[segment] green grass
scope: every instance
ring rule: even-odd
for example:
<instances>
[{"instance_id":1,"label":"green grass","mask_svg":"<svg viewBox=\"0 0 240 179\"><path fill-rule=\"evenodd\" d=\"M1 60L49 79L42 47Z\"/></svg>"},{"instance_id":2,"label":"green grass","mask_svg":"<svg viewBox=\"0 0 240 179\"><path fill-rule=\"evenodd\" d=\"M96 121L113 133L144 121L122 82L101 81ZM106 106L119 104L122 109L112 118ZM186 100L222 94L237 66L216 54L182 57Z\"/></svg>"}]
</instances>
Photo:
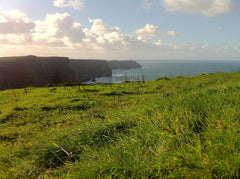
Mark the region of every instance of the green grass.
<instances>
[{"instance_id":1,"label":"green grass","mask_svg":"<svg viewBox=\"0 0 240 179\"><path fill-rule=\"evenodd\" d=\"M240 178L240 72L235 73L219 73L186 78L187 77L179 77L172 79L164 78L147 82L132 82L115 84L60 86L40 88L32 88L0 91L0 178Z\"/></svg>"}]
</instances>

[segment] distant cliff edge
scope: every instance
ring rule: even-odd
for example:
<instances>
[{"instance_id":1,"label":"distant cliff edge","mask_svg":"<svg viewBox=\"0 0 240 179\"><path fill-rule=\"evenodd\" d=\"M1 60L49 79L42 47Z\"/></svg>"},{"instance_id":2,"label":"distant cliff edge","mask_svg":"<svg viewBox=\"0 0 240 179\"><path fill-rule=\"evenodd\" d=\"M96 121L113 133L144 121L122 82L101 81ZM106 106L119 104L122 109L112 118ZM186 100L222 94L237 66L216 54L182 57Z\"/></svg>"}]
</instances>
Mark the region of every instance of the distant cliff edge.
<instances>
[{"instance_id":1,"label":"distant cliff edge","mask_svg":"<svg viewBox=\"0 0 240 179\"><path fill-rule=\"evenodd\" d=\"M105 60L83 60L71 59L69 60L70 64L70 68L72 69L73 73L73 80L75 83L84 82L100 77L104 77L111 76L112 74L112 69L110 68Z\"/></svg>"},{"instance_id":2,"label":"distant cliff edge","mask_svg":"<svg viewBox=\"0 0 240 179\"><path fill-rule=\"evenodd\" d=\"M135 61L130 61L132 60L126 61L118 61L112 60L114 61L107 61L107 62L109 66L112 70L121 69L125 69L138 68L142 68L142 66L138 63Z\"/></svg>"},{"instance_id":3,"label":"distant cliff edge","mask_svg":"<svg viewBox=\"0 0 240 179\"><path fill-rule=\"evenodd\" d=\"M31 56L9 57L4 57L0 58L0 90L8 89L21 88L33 86L40 87L50 83L56 83L56 84L68 82L75 83L84 82L99 77L112 76L112 70L109 66L105 60L72 60L66 57L40 57L29 55Z\"/></svg>"}]
</instances>

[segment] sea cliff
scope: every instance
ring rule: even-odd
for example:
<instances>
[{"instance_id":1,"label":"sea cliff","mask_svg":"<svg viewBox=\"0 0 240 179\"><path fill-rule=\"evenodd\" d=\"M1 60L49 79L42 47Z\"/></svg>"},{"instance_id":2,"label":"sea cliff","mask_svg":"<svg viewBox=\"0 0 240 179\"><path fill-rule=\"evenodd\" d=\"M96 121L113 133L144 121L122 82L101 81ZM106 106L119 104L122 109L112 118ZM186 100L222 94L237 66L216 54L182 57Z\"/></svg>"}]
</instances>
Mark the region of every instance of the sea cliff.
<instances>
[{"instance_id":1,"label":"sea cliff","mask_svg":"<svg viewBox=\"0 0 240 179\"><path fill-rule=\"evenodd\" d=\"M48 84L72 83L76 83L85 82L100 77L112 76L112 70L119 69L141 68L141 65L134 61L109 61L103 60L81 59L70 59L67 57L40 57L29 55L30 56L8 57L4 57L0 58L0 90L20 88L29 87L33 86L38 87L44 86Z\"/></svg>"},{"instance_id":2,"label":"sea cliff","mask_svg":"<svg viewBox=\"0 0 240 179\"><path fill-rule=\"evenodd\" d=\"M126 69L137 68L141 68L142 66L138 63L135 61L130 61L132 60L126 61L118 61L112 60L114 61L107 61L107 62L109 66L112 70L121 69Z\"/></svg>"},{"instance_id":3,"label":"sea cliff","mask_svg":"<svg viewBox=\"0 0 240 179\"><path fill-rule=\"evenodd\" d=\"M105 60L83 60L71 59L69 61L70 63L70 67L73 72L73 81L76 83L83 82L91 80L94 80L95 78L102 77L111 76L112 74L112 69L110 68Z\"/></svg>"},{"instance_id":4,"label":"sea cliff","mask_svg":"<svg viewBox=\"0 0 240 179\"><path fill-rule=\"evenodd\" d=\"M8 89L21 88L33 86L38 87L44 86L51 83L57 83L55 84L70 82L76 83L83 82L99 77L110 76L112 75L112 71L105 60L72 60L66 57L40 57L29 55L31 56L9 57L4 57L0 58L0 90Z\"/></svg>"}]
</instances>

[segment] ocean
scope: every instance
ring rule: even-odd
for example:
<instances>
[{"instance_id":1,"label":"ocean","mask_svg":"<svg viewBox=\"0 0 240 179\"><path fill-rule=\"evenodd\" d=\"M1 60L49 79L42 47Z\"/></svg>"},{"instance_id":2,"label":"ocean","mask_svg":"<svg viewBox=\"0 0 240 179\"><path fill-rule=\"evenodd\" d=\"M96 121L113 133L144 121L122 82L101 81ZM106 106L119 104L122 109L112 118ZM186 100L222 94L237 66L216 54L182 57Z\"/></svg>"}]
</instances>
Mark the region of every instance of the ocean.
<instances>
[{"instance_id":1,"label":"ocean","mask_svg":"<svg viewBox=\"0 0 240 179\"><path fill-rule=\"evenodd\" d=\"M113 70L113 73L111 77L106 77L96 78L96 83L118 83L126 81L142 81L143 79L146 81L154 80L158 78L166 77L171 78L182 76L188 77L193 76L204 74L214 73L221 72L233 72L240 71L240 61L221 61L213 60L215 61L197 60L199 61L194 60L190 61L191 60L136 60L139 64L143 65L141 69L117 70Z\"/></svg>"}]
</instances>

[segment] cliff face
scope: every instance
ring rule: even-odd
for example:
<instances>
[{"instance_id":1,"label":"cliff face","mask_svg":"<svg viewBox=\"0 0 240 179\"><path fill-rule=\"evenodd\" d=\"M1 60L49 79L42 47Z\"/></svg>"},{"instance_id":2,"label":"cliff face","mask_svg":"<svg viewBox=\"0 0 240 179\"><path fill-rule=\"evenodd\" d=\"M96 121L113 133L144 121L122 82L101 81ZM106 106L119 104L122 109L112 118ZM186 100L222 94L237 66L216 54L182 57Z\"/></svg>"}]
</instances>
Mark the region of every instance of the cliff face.
<instances>
[{"instance_id":1,"label":"cliff face","mask_svg":"<svg viewBox=\"0 0 240 179\"><path fill-rule=\"evenodd\" d=\"M76 60L72 59L68 62L70 62L70 67L73 71L74 75L74 82L78 83L79 82L88 81L95 78L100 77L110 76L112 75L112 71L105 60Z\"/></svg>"},{"instance_id":2,"label":"cliff face","mask_svg":"<svg viewBox=\"0 0 240 179\"><path fill-rule=\"evenodd\" d=\"M40 87L50 83L55 83L57 84L67 82L83 82L97 77L108 76L112 76L112 71L104 60L70 60L66 57L46 57L26 56L21 57L6 57L0 58L0 90L8 89L21 88L32 86Z\"/></svg>"},{"instance_id":3,"label":"cliff face","mask_svg":"<svg viewBox=\"0 0 240 179\"><path fill-rule=\"evenodd\" d=\"M141 68L142 66L135 61L117 61L113 60L115 61L109 61L107 62L109 66L112 70L119 69L124 69L137 68Z\"/></svg>"},{"instance_id":4,"label":"cliff face","mask_svg":"<svg viewBox=\"0 0 240 179\"><path fill-rule=\"evenodd\" d=\"M31 86L43 86L50 83L60 83L65 82L72 79L73 74L69 66L69 59L65 57L44 57L28 56L23 57L11 57L11 59L7 58L0 58L0 89L4 89L21 88Z\"/></svg>"}]
</instances>

